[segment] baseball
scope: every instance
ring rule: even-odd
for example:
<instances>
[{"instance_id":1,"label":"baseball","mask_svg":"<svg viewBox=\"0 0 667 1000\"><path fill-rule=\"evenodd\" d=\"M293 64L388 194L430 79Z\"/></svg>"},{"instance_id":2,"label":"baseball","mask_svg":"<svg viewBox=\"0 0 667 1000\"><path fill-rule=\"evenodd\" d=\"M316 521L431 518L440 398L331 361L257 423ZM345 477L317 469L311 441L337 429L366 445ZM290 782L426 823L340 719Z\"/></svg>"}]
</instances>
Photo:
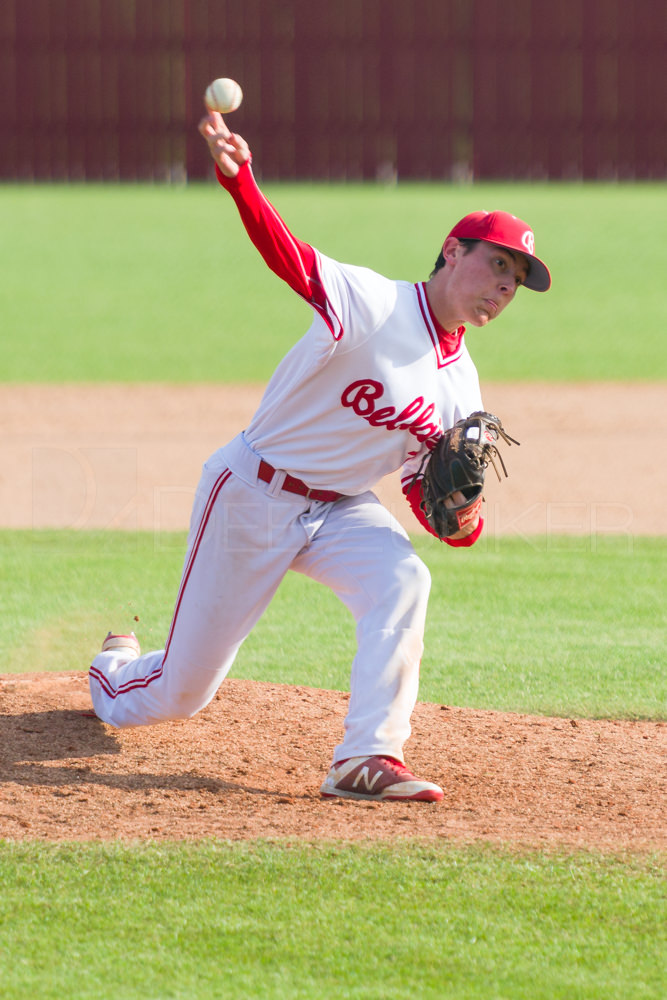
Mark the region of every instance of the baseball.
<instances>
[{"instance_id":1,"label":"baseball","mask_svg":"<svg viewBox=\"0 0 667 1000\"><path fill-rule=\"evenodd\" d=\"M205 93L205 103L209 109L225 114L236 110L241 104L243 97L241 88L237 82L229 78L218 78L209 85Z\"/></svg>"}]
</instances>

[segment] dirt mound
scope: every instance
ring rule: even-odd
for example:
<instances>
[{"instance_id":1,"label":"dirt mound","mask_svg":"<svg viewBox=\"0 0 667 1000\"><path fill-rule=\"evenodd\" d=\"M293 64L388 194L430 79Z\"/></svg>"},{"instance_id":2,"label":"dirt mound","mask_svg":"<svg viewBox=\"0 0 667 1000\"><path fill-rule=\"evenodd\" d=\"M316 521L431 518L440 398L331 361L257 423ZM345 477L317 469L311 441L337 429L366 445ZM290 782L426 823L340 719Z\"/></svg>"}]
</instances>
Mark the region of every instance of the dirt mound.
<instances>
[{"instance_id":1,"label":"dirt mound","mask_svg":"<svg viewBox=\"0 0 667 1000\"><path fill-rule=\"evenodd\" d=\"M2 759L0 763L0 836L7 838L89 839L272 838L392 839L413 837L431 840L490 841L542 847L592 847L608 851L667 848L667 810L662 783L667 755L667 724L650 722L584 721L470 710L420 703L414 714L408 761L416 772L443 785L446 800L440 805L321 801L318 791L334 745L340 740L348 696L344 693L227 679L210 705L191 721L118 732L91 716L86 674L72 673L0 676Z\"/></svg>"}]
</instances>

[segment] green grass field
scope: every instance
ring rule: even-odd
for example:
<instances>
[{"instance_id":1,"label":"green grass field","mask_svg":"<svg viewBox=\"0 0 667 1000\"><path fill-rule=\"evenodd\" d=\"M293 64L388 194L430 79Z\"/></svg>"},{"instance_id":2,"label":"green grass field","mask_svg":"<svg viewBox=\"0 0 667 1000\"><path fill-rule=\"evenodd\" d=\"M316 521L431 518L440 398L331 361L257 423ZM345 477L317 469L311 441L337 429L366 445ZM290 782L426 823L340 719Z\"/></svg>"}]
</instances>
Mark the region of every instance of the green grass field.
<instances>
[{"instance_id":1,"label":"green grass field","mask_svg":"<svg viewBox=\"0 0 667 1000\"><path fill-rule=\"evenodd\" d=\"M665 856L518 851L476 845L255 843L143 844L0 842L0 996L7 999L132 1000L283 1000L419 998L477 1000L663 1000L667 978ZM188 187L0 186L3 348L0 382L115 381L263 381L309 320L309 311L258 261L225 194L214 183ZM427 276L448 227L473 208L506 208L535 225L538 252L552 268L554 289L545 297L524 291L500 321L468 338L483 380L666 379L667 303L659 282L667 264L665 185L414 185L266 186L266 192L297 234L333 256L413 281ZM462 706L581 716L666 718L664 539L553 538L509 539L456 554L425 538L415 543L434 574L420 698ZM2 671L85 669L108 628L136 628L145 648L161 646L170 620L183 555L184 535L1 531L0 540ZM235 676L346 689L353 641L348 616L328 591L292 574L238 657ZM11 810L11 788L0 788L0 815Z\"/></svg>"},{"instance_id":2,"label":"green grass field","mask_svg":"<svg viewBox=\"0 0 667 1000\"><path fill-rule=\"evenodd\" d=\"M0 855L2 945L16 958L3 969L2 996L8 1000L76 1000L168 998L175 1000L329 1000L334 997L401 1000L407 997L460 1000L615 1000L658 998L664 994L665 952L664 888L658 859L650 857L620 859L588 854L521 854L478 847L459 849L418 846L227 844L209 843L185 845L7 845Z\"/></svg>"},{"instance_id":3,"label":"green grass field","mask_svg":"<svg viewBox=\"0 0 667 1000\"><path fill-rule=\"evenodd\" d=\"M3 239L0 246L0 311L4 319L2 381L263 381L309 322L310 310L266 268L246 238L231 199L214 183L184 187L116 186L0 186ZM537 232L537 249L553 269L553 289L546 295L521 291L515 304L493 325L468 337L471 350L484 379L654 379L667 377L663 332L667 323L667 302L658 277L667 270L667 246L660 236L667 224L667 190L663 184L609 185L403 185L387 188L370 185L266 185L266 191L295 233L331 256L377 269L393 277L416 281L428 276L443 239L451 225L470 210L502 207L529 220Z\"/></svg>"}]
</instances>

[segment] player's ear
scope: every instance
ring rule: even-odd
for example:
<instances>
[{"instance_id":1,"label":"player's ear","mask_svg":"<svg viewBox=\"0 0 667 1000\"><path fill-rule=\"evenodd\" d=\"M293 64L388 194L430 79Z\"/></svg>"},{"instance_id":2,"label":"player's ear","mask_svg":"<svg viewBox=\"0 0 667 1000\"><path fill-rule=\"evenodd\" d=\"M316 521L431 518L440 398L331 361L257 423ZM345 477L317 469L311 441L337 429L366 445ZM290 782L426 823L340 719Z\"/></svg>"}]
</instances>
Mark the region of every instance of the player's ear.
<instances>
[{"instance_id":1,"label":"player's ear","mask_svg":"<svg viewBox=\"0 0 667 1000\"><path fill-rule=\"evenodd\" d=\"M442 252L446 263L455 263L456 259L461 255L462 245L456 237L448 236L443 243Z\"/></svg>"}]
</instances>

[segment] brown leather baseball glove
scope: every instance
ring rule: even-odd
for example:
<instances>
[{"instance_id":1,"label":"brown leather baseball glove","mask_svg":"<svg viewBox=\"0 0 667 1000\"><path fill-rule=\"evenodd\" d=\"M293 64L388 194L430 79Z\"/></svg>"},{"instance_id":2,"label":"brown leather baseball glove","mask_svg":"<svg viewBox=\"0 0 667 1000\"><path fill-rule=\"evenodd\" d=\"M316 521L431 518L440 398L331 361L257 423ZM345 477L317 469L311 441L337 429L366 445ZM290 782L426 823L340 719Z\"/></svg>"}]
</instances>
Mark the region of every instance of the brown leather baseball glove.
<instances>
[{"instance_id":1,"label":"brown leather baseball glove","mask_svg":"<svg viewBox=\"0 0 667 1000\"><path fill-rule=\"evenodd\" d=\"M469 525L477 517L481 508L486 468L491 463L500 481L500 475L496 462L497 457L505 477L507 472L503 459L497 447L499 437L508 445L520 443L506 433L498 417L482 411L476 411L447 430L439 440L428 458L423 477L421 508L431 527L440 538L451 537Z\"/></svg>"}]
</instances>

